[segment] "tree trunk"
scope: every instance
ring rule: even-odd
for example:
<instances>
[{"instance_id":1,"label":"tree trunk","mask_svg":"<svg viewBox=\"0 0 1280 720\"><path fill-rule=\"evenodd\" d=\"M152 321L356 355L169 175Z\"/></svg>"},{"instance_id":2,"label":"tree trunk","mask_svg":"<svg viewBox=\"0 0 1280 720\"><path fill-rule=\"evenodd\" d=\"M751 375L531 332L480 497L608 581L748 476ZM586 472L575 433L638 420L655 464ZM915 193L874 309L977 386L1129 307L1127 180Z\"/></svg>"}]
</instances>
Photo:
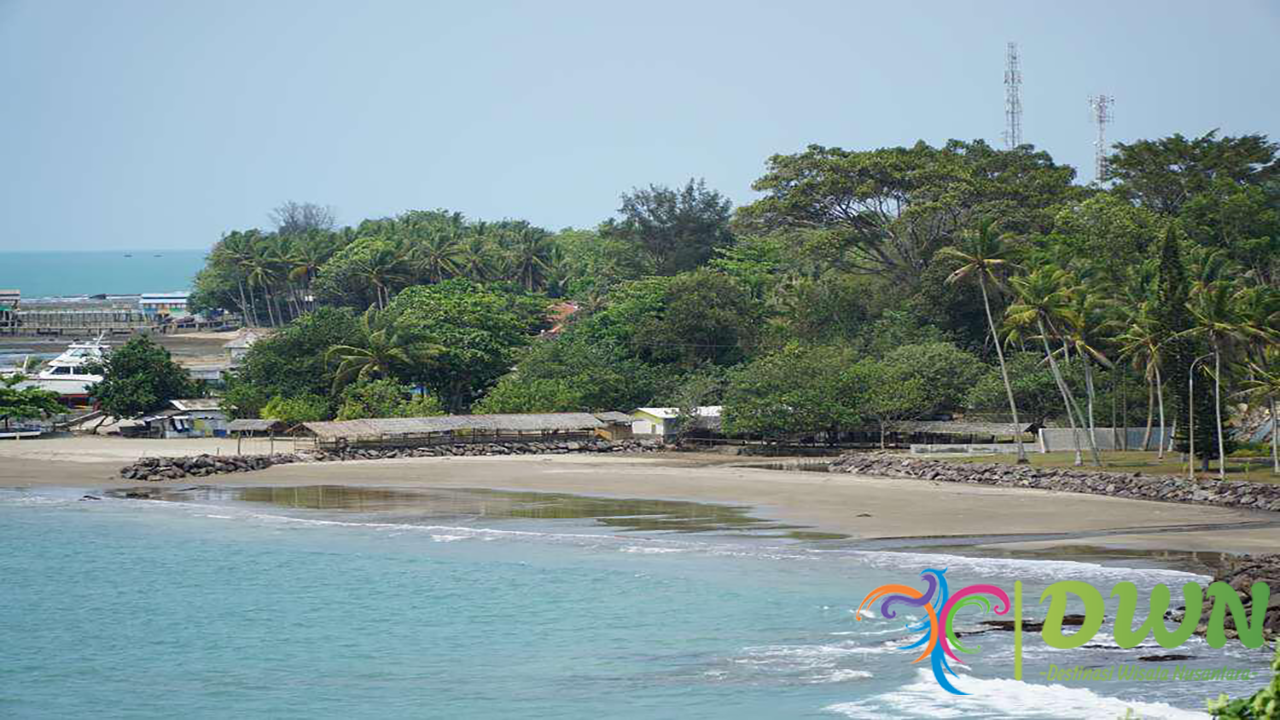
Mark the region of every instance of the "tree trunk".
<instances>
[{"instance_id":1,"label":"tree trunk","mask_svg":"<svg viewBox=\"0 0 1280 720\"><path fill-rule=\"evenodd\" d=\"M1009 402L1017 447L1017 463L1022 464L1029 462L1022 439L1021 428L1017 409L1001 345L997 333L990 308L988 296L983 276L979 275L979 281L992 340L996 348L1003 380Z\"/></svg>"},{"instance_id":2,"label":"tree trunk","mask_svg":"<svg viewBox=\"0 0 1280 720\"><path fill-rule=\"evenodd\" d=\"M1168 444L1167 439L1169 436L1165 415L1163 400L1163 396L1162 379L1159 366L1155 366L1155 371L1156 395L1158 404L1160 428L1158 459L1164 459Z\"/></svg>"},{"instance_id":3,"label":"tree trunk","mask_svg":"<svg viewBox=\"0 0 1280 720\"><path fill-rule=\"evenodd\" d=\"M886 449L886 429L884 421L880 421L879 425L880 427L880 449Z\"/></svg>"},{"instance_id":4,"label":"tree trunk","mask_svg":"<svg viewBox=\"0 0 1280 720\"><path fill-rule=\"evenodd\" d=\"M1271 429L1271 440L1273 460L1273 474L1280 474L1280 427L1277 427L1277 402L1275 397L1270 397L1270 412L1272 424Z\"/></svg>"},{"instance_id":5,"label":"tree trunk","mask_svg":"<svg viewBox=\"0 0 1280 720\"><path fill-rule=\"evenodd\" d=\"M1214 346L1215 366L1215 382L1214 386L1215 404L1215 417L1217 428L1217 439L1219 454L1219 480L1225 480L1225 466L1226 462L1224 434L1221 412L1221 390L1220 386L1221 364L1221 354L1216 342Z\"/></svg>"},{"instance_id":6,"label":"tree trunk","mask_svg":"<svg viewBox=\"0 0 1280 720\"><path fill-rule=\"evenodd\" d=\"M1148 451L1153 427L1155 404L1154 379L1148 379L1148 410L1146 424L1143 439L1141 445L1143 451Z\"/></svg>"},{"instance_id":7,"label":"tree trunk","mask_svg":"<svg viewBox=\"0 0 1280 720\"><path fill-rule=\"evenodd\" d=\"M253 327L252 320L249 307L245 297L244 286L243 280L237 280L241 303L241 311L247 327Z\"/></svg>"},{"instance_id":8,"label":"tree trunk","mask_svg":"<svg viewBox=\"0 0 1280 720\"><path fill-rule=\"evenodd\" d=\"M1079 466L1083 465L1083 460L1079 437L1076 427L1075 419L1072 413L1072 405L1069 390L1061 374L1048 342L1047 332L1042 319L1037 319L1046 355L1049 362L1054 379L1063 397L1064 405L1072 435L1075 454L1074 465Z\"/></svg>"}]
</instances>

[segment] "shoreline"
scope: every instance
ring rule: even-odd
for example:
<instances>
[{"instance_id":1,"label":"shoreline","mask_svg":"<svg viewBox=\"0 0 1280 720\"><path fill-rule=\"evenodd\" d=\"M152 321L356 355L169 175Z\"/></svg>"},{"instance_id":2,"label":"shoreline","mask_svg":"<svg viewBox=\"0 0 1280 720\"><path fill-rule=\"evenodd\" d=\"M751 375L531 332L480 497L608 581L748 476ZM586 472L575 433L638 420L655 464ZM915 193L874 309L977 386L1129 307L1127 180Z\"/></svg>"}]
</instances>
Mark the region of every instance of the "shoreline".
<instances>
[{"instance_id":1,"label":"shoreline","mask_svg":"<svg viewBox=\"0 0 1280 720\"><path fill-rule=\"evenodd\" d=\"M747 467L761 462L708 454L668 453L637 455L558 455L389 459L280 465L253 472L153 482L132 481L118 477L119 467L140 457L210 452L228 440L167 441L76 438L8 442L0 446L0 488L66 487L94 491L133 488L343 486L401 488L470 488L561 493L595 497L673 500L749 507L754 516L801 526L814 532L847 535L846 543L886 549L889 545L960 554L1011 554L1027 558L1069 555L1160 559L1204 568L1216 564L1215 555L1267 553L1280 546L1280 515L1264 511L1097 496L1043 490Z\"/></svg>"}]
</instances>

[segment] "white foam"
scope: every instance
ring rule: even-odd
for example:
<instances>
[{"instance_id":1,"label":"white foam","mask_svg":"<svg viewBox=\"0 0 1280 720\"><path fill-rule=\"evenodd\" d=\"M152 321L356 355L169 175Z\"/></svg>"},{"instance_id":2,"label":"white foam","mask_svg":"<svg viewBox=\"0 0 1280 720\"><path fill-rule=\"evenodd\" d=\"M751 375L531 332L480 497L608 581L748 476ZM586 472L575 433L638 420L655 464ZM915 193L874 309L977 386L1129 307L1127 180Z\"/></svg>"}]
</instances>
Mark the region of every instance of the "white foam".
<instances>
[{"instance_id":1,"label":"white foam","mask_svg":"<svg viewBox=\"0 0 1280 720\"><path fill-rule=\"evenodd\" d=\"M855 680L872 678L873 674L867 671L842 668L825 673L821 673L816 675L805 678L805 681L814 684L820 684L844 682Z\"/></svg>"},{"instance_id":2,"label":"white foam","mask_svg":"<svg viewBox=\"0 0 1280 720\"><path fill-rule=\"evenodd\" d=\"M903 567L930 567L951 569L953 574L976 574L981 576L1002 575L1015 575L1024 580L1054 582L1061 580L1105 578L1114 582L1129 581L1139 586L1161 583L1178 584L1190 581L1208 582L1209 576L1167 569L1140 569L1077 561L975 557L944 554L883 551L854 551L872 566L891 568L899 573Z\"/></svg>"},{"instance_id":3,"label":"white foam","mask_svg":"<svg viewBox=\"0 0 1280 720\"><path fill-rule=\"evenodd\" d=\"M953 680L956 687L969 695L954 695L942 689L928 670L918 670L915 681L898 689L858 701L826 706L824 710L852 719L893 717L906 718L1002 718L1013 717L1075 720L1079 718L1122 718L1129 709L1144 720L1180 720L1208 717L1204 713L1189 711L1166 704L1126 700L1097 694L1088 688L1033 684L1007 679L987 679L964 675Z\"/></svg>"}]
</instances>

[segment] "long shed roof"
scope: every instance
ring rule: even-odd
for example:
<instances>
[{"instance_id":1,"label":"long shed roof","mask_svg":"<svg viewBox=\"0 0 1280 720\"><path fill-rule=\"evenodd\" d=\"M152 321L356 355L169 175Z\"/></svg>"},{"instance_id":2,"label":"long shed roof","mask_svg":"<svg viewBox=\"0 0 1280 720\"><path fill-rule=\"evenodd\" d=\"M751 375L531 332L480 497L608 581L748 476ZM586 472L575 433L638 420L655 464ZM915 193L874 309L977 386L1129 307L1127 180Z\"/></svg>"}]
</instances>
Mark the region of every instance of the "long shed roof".
<instances>
[{"instance_id":1,"label":"long shed roof","mask_svg":"<svg viewBox=\"0 0 1280 720\"><path fill-rule=\"evenodd\" d=\"M319 438L324 439L422 435L428 433L464 430L475 430L491 432L588 430L603 427L604 423L589 413L550 413L542 414L457 415L411 418L387 418L303 423L304 427Z\"/></svg>"},{"instance_id":2,"label":"long shed roof","mask_svg":"<svg viewBox=\"0 0 1280 720\"><path fill-rule=\"evenodd\" d=\"M966 435L990 435L994 436L1011 435L1033 432L1037 426L1026 422L1017 427L1011 423L971 422L965 421L901 421L889 424L892 430L900 432Z\"/></svg>"}]
</instances>

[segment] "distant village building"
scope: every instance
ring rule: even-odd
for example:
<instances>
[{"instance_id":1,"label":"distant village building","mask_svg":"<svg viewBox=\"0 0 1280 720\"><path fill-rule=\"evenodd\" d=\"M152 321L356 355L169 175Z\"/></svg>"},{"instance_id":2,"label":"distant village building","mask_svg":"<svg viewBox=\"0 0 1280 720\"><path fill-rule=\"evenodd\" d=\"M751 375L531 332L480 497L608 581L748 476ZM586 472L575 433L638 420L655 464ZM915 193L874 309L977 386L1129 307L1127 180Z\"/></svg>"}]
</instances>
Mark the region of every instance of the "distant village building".
<instances>
[{"instance_id":1,"label":"distant village building","mask_svg":"<svg viewBox=\"0 0 1280 720\"><path fill-rule=\"evenodd\" d=\"M172 408L142 417L141 421L146 427L145 434L150 437L167 438L226 437L228 429L228 420L217 398L197 398L193 399L176 399L171 401Z\"/></svg>"},{"instance_id":2,"label":"distant village building","mask_svg":"<svg viewBox=\"0 0 1280 720\"><path fill-rule=\"evenodd\" d=\"M596 429L597 436L607 440L614 441L632 438L633 434L634 417L625 413L614 411L599 413L593 415L605 425L601 428Z\"/></svg>"},{"instance_id":3,"label":"distant village building","mask_svg":"<svg viewBox=\"0 0 1280 720\"><path fill-rule=\"evenodd\" d=\"M670 407L641 407L631 414L634 420L632 431L636 435L670 439L679 434L686 419L681 416L680 408ZM696 426L689 431L717 434L721 431L721 406L703 406L695 409L693 421Z\"/></svg>"},{"instance_id":4,"label":"distant village building","mask_svg":"<svg viewBox=\"0 0 1280 720\"><path fill-rule=\"evenodd\" d=\"M143 293L139 299L139 307L146 316L154 318L168 317L174 319L184 318L190 316L189 303L190 292L170 292L166 293Z\"/></svg>"},{"instance_id":5,"label":"distant village building","mask_svg":"<svg viewBox=\"0 0 1280 720\"><path fill-rule=\"evenodd\" d=\"M237 336L223 345L223 349L227 352L227 361L231 367L238 366L243 360L249 349L256 342L261 338L260 334L251 330L241 330Z\"/></svg>"},{"instance_id":6,"label":"distant village building","mask_svg":"<svg viewBox=\"0 0 1280 720\"><path fill-rule=\"evenodd\" d=\"M19 290L0 290L0 327L7 328L16 326L17 314L21 299L21 294Z\"/></svg>"}]
</instances>

